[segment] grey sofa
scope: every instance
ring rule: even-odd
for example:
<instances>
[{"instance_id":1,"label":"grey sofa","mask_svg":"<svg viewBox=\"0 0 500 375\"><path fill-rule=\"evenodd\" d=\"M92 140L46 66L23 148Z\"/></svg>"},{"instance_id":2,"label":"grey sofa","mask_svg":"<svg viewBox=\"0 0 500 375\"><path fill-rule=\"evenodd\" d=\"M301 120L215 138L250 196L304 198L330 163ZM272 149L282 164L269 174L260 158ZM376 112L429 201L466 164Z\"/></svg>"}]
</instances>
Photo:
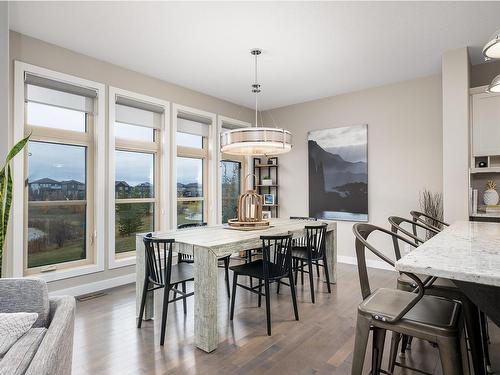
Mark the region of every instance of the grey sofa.
<instances>
[{"instance_id":1,"label":"grey sofa","mask_svg":"<svg viewBox=\"0 0 500 375\"><path fill-rule=\"evenodd\" d=\"M74 298L69 296L57 297L49 297L46 282L38 279L0 279L0 312L4 313L23 312L37 312L39 316L32 329L16 342L0 360L0 375L8 374L13 375L66 375L71 374L74 327L75 303Z\"/></svg>"}]
</instances>

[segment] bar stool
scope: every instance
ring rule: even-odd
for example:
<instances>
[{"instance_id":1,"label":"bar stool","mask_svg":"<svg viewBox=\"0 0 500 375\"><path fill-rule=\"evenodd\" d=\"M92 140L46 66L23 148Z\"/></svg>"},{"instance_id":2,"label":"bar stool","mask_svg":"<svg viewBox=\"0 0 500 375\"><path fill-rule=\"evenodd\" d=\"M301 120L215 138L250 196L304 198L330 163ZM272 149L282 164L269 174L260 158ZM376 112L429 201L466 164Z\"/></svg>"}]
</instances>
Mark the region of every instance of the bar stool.
<instances>
[{"instance_id":1,"label":"bar stool","mask_svg":"<svg viewBox=\"0 0 500 375\"><path fill-rule=\"evenodd\" d=\"M426 279L425 283L425 294L442 297L452 300L460 301L463 307L464 317L464 321L467 333L467 337L470 344L472 362L476 374L484 374L489 363L489 359L487 343L483 342L482 338L487 337L487 333L485 325L481 323L481 314L472 302L451 280L439 278L431 278L421 275L417 275L421 280ZM392 232L397 233L402 233L415 242L417 246L425 242L421 237L417 237L417 227L429 232L433 236L441 231L435 226L430 226L422 221L415 221L416 215L424 215L413 210L413 220L403 218L395 216L391 216L388 220L391 225ZM397 287L402 290L411 291L415 289L416 284L410 280L404 275L399 275L397 283ZM412 338L403 337L401 349L402 354L409 346ZM398 241L393 241L396 260L401 259L401 254ZM429 216L425 215L427 219L442 223L443 227L448 225L444 222ZM404 228L403 223L412 227L413 233Z\"/></svg>"},{"instance_id":2,"label":"bar stool","mask_svg":"<svg viewBox=\"0 0 500 375\"><path fill-rule=\"evenodd\" d=\"M186 293L186 282L190 281L194 281L193 270L191 265L180 263L172 266L172 249L175 239L159 239L153 238L150 232L143 239L145 245L146 265L144 284L141 300L141 304L137 327L141 328L147 293L163 287L164 290L160 341L160 345L164 346L168 308L168 304L181 300L183 301L184 314L187 314L187 308L186 299L194 294L194 292ZM170 291L174 292L174 298L170 300ZM180 283L182 287L182 291L177 289ZM178 293L181 297L175 297ZM151 289L148 284L152 284Z\"/></svg>"},{"instance_id":3,"label":"bar stool","mask_svg":"<svg viewBox=\"0 0 500 375\"><path fill-rule=\"evenodd\" d=\"M393 331L393 341L399 341L402 335L412 336L435 343L439 349L440 353L443 375L462 375L462 366L460 346L460 318L461 308L459 303L434 296L424 295L424 284L417 276L405 272L417 285L416 293L395 289L382 288L372 291L370 285L366 263L366 248L387 263L394 267L394 262L385 255L373 247L368 241L368 237L374 232L385 234L393 240L399 240L415 247L414 242L385 229L370 224L358 223L353 226L360 283L363 300L358 309L355 343L351 374L358 375L362 373L369 332L373 330L372 363L372 375L378 375L382 372L381 365L386 331ZM394 366L390 359L389 368ZM391 350L398 346L393 343ZM393 358L392 351L389 359Z\"/></svg>"}]
</instances>

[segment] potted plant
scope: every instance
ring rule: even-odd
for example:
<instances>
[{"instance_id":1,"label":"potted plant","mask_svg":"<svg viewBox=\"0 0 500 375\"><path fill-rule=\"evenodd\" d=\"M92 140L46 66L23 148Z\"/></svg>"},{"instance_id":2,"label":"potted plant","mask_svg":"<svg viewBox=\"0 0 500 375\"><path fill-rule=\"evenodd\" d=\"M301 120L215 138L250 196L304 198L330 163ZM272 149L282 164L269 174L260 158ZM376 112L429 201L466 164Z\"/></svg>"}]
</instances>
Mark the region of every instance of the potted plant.
<instances>
[{"instance_id":1,"label":"potted plant","mask_svg":"<svg viewBox=\"0 0 500 375\"><path fill-rule=\"evenodd\" d=\"M262 177L262 185L267 186L271 186L273 183L272 178L269 176L266 176Z\"/></svg>"},{"instance_id":2,"label":"potted plant","mask_svg":"<svg viewBox=\"0 0 500 375\"><path fill-rule=\"evenodd\" d=\"M10 162L25 146L29 139L30 135L29 135L17 143L10 151L0 172L0 276L1 278L2 261L2 257L5 244L9 218L10 210L12 202L12 195L13 189L12 174Z\"/></svg>"}]
</instances>

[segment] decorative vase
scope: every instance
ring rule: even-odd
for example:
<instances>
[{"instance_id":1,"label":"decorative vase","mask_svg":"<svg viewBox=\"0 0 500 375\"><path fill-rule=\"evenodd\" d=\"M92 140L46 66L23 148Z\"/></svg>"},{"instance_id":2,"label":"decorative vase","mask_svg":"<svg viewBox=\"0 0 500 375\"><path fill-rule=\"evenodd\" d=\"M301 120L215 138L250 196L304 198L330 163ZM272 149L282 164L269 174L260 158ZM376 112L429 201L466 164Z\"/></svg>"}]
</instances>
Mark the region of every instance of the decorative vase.
<instances>
[{"instance_id":1,"label":"decorative vase","mask_svg":"<svg viewBox=\"0 0 500 375\"><path fill-rule=\"evenodd\" d=\"M497 205L499 201L499 195L497 191L493 189L489 189L484 192L483 197L484 204L488 206L495 205Z\"/></svg>"}]
</instances>

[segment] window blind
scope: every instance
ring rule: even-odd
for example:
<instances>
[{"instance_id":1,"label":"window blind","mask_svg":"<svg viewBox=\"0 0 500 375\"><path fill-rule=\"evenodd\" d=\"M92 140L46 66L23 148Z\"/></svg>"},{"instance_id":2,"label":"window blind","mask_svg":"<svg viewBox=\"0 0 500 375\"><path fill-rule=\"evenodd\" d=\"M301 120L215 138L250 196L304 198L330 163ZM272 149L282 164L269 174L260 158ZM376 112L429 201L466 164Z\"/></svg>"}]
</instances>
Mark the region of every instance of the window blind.
<instances>
[{"instance_id":1,"label":"window blind","mask_svg":"<svg viewBox=\"0 0 500 375\"><path fill-rule=\"evenodd\" d=\"M160 129L161 127L162 114L164 113L164 107L150 103L135 100L127 97L117 96L116 99L116 107L115 121L137 126L147 127L155 129Z\"/></svg>"},{"instance_id":2,"label":"window blind","mask_svg":"<svg viewBox=\"0 0 500 375\"><path fill-rule=\"evenodd\" d=\"M177 131L179 132L206 137L210 136L209 135L209 126L205 121L204 123L184 118L178 116L177 127Z\"/></svg>"},{"instance_id":3,"label":"window blind","mask_svg":"<svg viewBox=\"0 0 500 375\"><path fill-rule=\"evenodd\" d=\"M46 78L25 72L25 99L28 101L48 105L74 110L89 113L94 113L94 100L97 96L96 90Z\"/></svg>"}]
</instances>

